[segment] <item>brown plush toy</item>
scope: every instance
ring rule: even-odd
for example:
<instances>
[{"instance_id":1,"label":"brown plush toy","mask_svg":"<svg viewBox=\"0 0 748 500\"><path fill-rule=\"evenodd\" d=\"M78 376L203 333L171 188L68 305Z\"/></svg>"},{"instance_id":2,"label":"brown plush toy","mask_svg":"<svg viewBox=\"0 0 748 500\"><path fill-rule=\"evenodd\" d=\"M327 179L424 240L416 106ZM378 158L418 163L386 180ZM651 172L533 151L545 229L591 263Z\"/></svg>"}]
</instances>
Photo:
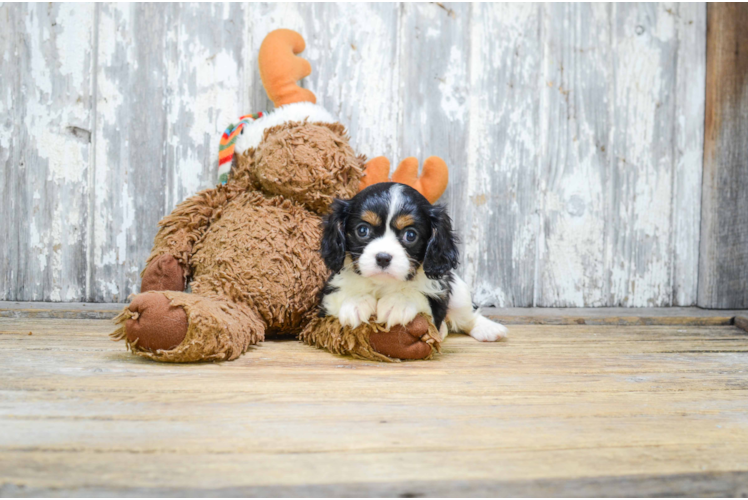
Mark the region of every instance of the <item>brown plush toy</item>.
<instances>
[{"instance_id":1,"label":"brown plush toy","mask_svg":"<svg viewBox=\"0 0 748 500\"><path fill-rule=\"evenodd\" d=\"M277 109L246 126L236 141L235 166L225 184L203 191L181 203L162 222L142 276L141 291L115 320L120 327L112 334L113 340L125 340L132 353L158 361L175 362L235 359L270 333L297 334L307 343L340 354L380 361L430 358L439 345L439 335L429 318L419 316L407 326L397 326L388 331L376 324L365 324L353 330L341 327L335 318L318 318L316 313L317 297L329 273L319 254L321 218L334 198L351 198L359 189L366 159L352 150L344 127L315 102L314 94L297 86L296 81L312 72L308 62L295 55L304 50L304 40L297 32L278 29L267 36L260 49L259 64L264 87ZM188 282L192 293L184 292Z\"/></svg>"}]
</instances>

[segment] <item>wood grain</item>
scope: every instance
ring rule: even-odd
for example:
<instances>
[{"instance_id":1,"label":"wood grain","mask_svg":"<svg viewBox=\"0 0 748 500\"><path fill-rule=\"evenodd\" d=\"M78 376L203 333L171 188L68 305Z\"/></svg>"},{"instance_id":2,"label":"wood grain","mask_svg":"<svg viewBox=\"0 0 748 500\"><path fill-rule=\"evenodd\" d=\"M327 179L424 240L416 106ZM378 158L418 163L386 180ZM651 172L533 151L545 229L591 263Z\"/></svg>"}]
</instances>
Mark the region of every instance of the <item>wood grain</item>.
<instances>
[{"instance_id":1,"label":"wood grain","mask_svg":"<svg viewBox=\"0 0 748 500\"><path fill-rule=\"evenodd\" d=\"M446 481L407 481L388 483L363 482L353 483L302 485L227 487L205 488L199 490L200 495L212 497L367 497L409 498L424 497L529 497L533 498L557 496L600 497L687 497L718 497L737 498L744 497L748 488L748 472L707 472L691 474L616 476L573 479L542 479L510 481L476 480ZM77 496L85 497L106 496L114 497L133 496L145 497L188 496L196 491L187 487L100 487L84 486L74 490ZM50 494L48 489L5 484L0 486L0 494L10 497L35 496Z\"/></svg>"},{"instance_id":2,"label":"wood grain","mask_svg":"<svg viewBox=\"0 0 748 500\"><path fill-rule=\"evenodd\" d=\"M691 305L695 299L699 211L693 209L693 200L698 198L699 154L702 130L701 123L683 120L683 115L700 116L704 113L701 99L704 63L703 50L698 50L706 13L703 8L661 4L625 5L552 4L544 16L544 54L542 122L550 124L542 137L539 183L541 190L542 227L540 235L537 306L634 306ZM663 129L661 123L678 123L678 127Z\"/></svg>"},{"instance_id":3,"label":"wood grain","mask_svg":"<svg viewBox=\"0 0 748 500\"><path fill-rule=\"evenodd\" d=\"M89 177L93 169L92 140L95 118L91 108L95 93L92 71L94 58L95 10L93 5L57 4L3 4L0 8L0 59L3 63L0 81L0 241L0 300L22 297L27 300L66 301L82 300L85 296L89 209L88 197L94 190Z\"/></svg>"},{"instance_id":4,"label":"wood grain","mask_svg":"<svg viewBox=\"0 0 748 500\"><path fill-rule=\"evenodd\" d=\"M215 183L218 138L228 124L242 114L238 106L244 88L241 84L244 19L239 5L186 5L170 4L148 5L101 4L99 16L98 62L97 74L96 185L90 276L87 300L99 302L122 301L139 286L139 273L149 253L159 220L184 198Z\"/></svg>"},{"instance_id":5,"label":"wood grain","mask_svg":"<svg viewBox=\"0 0 748 500\"><path fill-rule=\"evenodd\" d=\"M149 362L131 355L107 338L110 321L0 318L0 493L5 495L120 494L246 495L273 492L417 493L438 496L451 492L536 492L602 495L625 491L651 494L742 491L748 469L748 377L744 369L748 356L748 336L736 326L513 326L508 343L479 343L466 336L450 336L437 360L387 365L346 359L291 341L266 341L233 363L172 365Z\"/></svg>"},{"instance_id":6,"label":"wood grain","mask_svg":"<svg viewBox=\"0 0 748 500\"><path fill-rule=\"evenodd\" d=\"M678 40L675 98L673 102L674 110L673 120L676 128L674 132L674 165L672 195L672 280L672 305L686 306L696 304L698 291L699 239L700 241L702 187L701 183L704 139L704 125L698 117L704 116L706 75L706 30L707 6L702 3L679 3L673 8L677 13L675 18Z\"/></svg>"},{"instance_id":7,"label":"wood grain","mask_svg":"<svg viewBox=\"0 0 748 500\"><path fill-rule=\"evenodd\" d=\"M451 215L457 226L462 227L466 217L467 182L469 149L468 143L470 111L470 91L473 86L469 79L471 59L470 27L472 23L472 10L477 7L469 4L441 3L441 7L432 3L405 3L402 8L399 30L400 117L402 122L401 132L395 140L400 145L393 160L393 168L406 157L415 156L421 165L428 156L438 156L445 160L450 170L449 184L441 202L448 205Z\"/></svg>"},{"instance_id":8,"label":"wood grain","mask_svg":"<svg viewBox=\"0 0 748 500\"><path fill-rule=\"evenodd\" d=\"M539 229L537 284L533 305L608 305L614 298L610 291L610 276L605 256L608 231L624 225L606 227L608 174L616 170L607 168L611 154L610 133L614 119L609 111L612 48L610 44L612 19L610 7L602 4L552 4L544 13L542 20L544 37L543 56L541 121L549 123L541 138L538 184L542 194L539 198L542 225Z\"/></svg>"},{"instance_id":9,"label":"wood grain","mask_svg":"<svg viewBox=\"0 0 748 500\"><path fill-rule=\"evenodd\" d=\"M318 102L337 117L347 126L353 147L360 153L370 158L383 155L395 162L398 141L402 134L400 88L400 77L397 72L400 57L398 43L398 25L401 8L399 4L351 4L316 3L298 5L299 15L304 23L300 29L306 36L310 62L314 71L306 81L307 86L317 94Z\"/></svg>"},{"instance_id":10,"label":"wood grain","mask_svg":"<svg viewBox=\"0 0 748 500\"><path fill-rule=\"evenodd\" d=\"M642 308L600 308L485 308L481 311L487 316L504 324L532 324L555 325L571 325L575 324L598 325L723 325L737 324L737 318L746 314L746 310L708 310L692 307Z\"/></svg>"},{"instance_id":11,"label":"wood grain","mask_svg":"<svg viewBox=\"0 0 748 500\"><path fill-rule=\"evenodd\" d=\"M748 332L748 316L736 316L734 320L734 324L738 327L747 332Z\"/></svg>"},{"instance_id":12,"label":"wood grain","mask_svg":"<svg viewBox=\"0 0 748 500\"><path fill-rule=\"evenodd\" d=\"M449 163L451 179L445 198L463 241L462 271L480 305L508 307L663 306L696 304L699 260L706 23L706 4L579 5L575 4L303 4L125 5L105 3L94 6L0 6L0 49L5 77L0 83L0 109L6 117L0 129L0 232L11 236L0 244L0 300L33 300L119 302L138 290L139 272L149 252L158 220L188 195L214 184L218 137L240 114L271 109L256 68L256 55L264 35L277 27L296 29L305 36L313 74L302 83L349 128L354 147L367 156L387 155L395 165L405 156L441 155ZM703 274L709 265L732 266L702 239ZM715 205L706 191L709 213L741 208L738 192ZM719 294L706 278L703 293ZM724 243L740 252L740 239Z\"/></svg>"},{"instance_id":13,"label":"wood grain","mask_svg":"<svg viewBox=\"0 0 748 500\"><path fill-rule=\"evenodd\" d=\"M698 302L701 307L742 308L748 306L748 207L748 193L745 188L748 183L748 87L748 33L745 29L748 18L748 6L736 3L717 3L709 5L709 21L707 32L706 126L705 135Z\"/></svg>"},{"instance_id":14,"label":"wood grain","mask_svg":"<svg viewBox=\"0 0 748 500\"><path fill-rule=\"evenodd\" d=\"M665 10L670 6L649 4L643 7L630 4L613 5L612 50L612 69L617 75L610 98L610 115L615 126L615 133L611 133L609 164L611 169L606 195L609 201L607 224L610 229L607 235L605 264L610 274L607 290L615 299L611 305L634 306L656 306L671 303L672 286L662 286L672 282L670 225L672 221L672 177L674 168L672 128L663 128L660 124L673 121L677 51L677 42L674 15ZM644 49L639 41L643 38L652 42Z\"/></svg>"},{"instance_id":15,"label":"wood grain","mask_svg":"<svg viewBox=\"0 0 748 500\"><path fill-rule=\"evenodd\" d=\"M539 159L540 104L537 99L541 65L540 6L533 4L486 4L474 4L471 15L470 90L470 111L468 139L467 164L462 180L455 174L461 198L458 203L464 207L461 220L456 220L456 227L465 242L462 260L463 276L472 287L476 303L484 305L533 306L536 274L538 217L537 210L537 167Z\"/></svg>"}]
</instances>

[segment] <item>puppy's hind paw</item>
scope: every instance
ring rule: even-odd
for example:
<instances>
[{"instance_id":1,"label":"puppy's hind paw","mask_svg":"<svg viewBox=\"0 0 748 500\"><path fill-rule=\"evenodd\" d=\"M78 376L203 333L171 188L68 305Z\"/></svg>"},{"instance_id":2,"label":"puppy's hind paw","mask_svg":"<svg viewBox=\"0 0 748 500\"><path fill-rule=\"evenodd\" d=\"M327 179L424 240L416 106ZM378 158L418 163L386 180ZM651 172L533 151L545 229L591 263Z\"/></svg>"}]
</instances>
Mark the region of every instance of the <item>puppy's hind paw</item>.
<instances>
[{"instance_id":1,"label":"puppy's hind paw","mask_svg":"<svg viewBox=\"0 0 748 500\"><path fill-rule=\"evenodd\" d=\"M492 321L480 315L476 321L474 327L469 333L476 340L484 342L491 342L504 340L507 338L508 332L506 327L498 323Z\"/></svg>"}]
</instances>

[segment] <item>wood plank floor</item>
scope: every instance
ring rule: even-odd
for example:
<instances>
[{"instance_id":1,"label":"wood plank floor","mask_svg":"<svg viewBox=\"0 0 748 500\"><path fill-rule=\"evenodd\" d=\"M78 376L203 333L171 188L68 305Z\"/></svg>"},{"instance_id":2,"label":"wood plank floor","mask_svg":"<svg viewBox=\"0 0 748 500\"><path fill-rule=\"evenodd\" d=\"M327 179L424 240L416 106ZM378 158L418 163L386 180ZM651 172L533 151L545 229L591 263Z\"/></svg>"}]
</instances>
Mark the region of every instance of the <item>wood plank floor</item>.
<instances>
[{"instance_id":1,"label":"wood plank floor","mask_svg":"<svg viewBox=\"0 0 748 500\"><path fill-rule=\"evenodd\" d=\"M482 344L464 336L449 336L441 356L430 362L382 364L345 359L289 340L268 341L230 364L163 365L134 357L106 337L112 329L111 321L85 319L0 318L0 496L49 495L372 495L403 496L442 495L746 495L748 491L748 333L733 325L702 326L512 325L508 343Z\"/></svg>"}]
</instances>

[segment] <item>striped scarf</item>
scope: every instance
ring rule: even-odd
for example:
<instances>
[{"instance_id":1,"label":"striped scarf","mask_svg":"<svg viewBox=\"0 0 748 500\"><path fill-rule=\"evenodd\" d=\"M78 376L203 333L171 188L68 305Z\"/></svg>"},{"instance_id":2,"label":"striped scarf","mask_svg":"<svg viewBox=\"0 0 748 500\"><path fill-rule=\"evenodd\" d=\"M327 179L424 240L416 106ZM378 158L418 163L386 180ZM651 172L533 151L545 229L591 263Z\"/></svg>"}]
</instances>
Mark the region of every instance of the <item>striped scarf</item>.
<instances>
[{"instance_id":1,"label":"striped scarf","mask_svg":"<svg viewBox=\"0 0 748 500\"><path fill-rule=\"evenodd\" d=\"M226 129L221 138L219 148L219 168L218 166L219 182L222 184L226 184L228 180L228 175L231 169L236 139L241 132L243 128L264 115L261 111L257 113L240 117L240 121L236 125L232 124Z\"/></svg>"}]
</instances>

